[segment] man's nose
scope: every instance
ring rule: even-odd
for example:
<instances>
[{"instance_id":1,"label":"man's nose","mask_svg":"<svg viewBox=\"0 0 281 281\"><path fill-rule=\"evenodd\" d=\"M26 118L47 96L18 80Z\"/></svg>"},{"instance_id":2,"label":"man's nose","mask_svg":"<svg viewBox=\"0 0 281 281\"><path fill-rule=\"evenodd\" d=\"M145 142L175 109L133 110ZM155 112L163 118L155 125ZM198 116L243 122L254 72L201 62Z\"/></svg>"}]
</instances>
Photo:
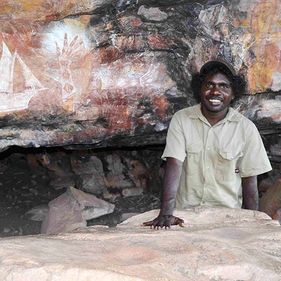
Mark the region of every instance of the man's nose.
<instances>
[{"instance_id":1,"label":"man's nose","mask_svg":"<svg viewBox=\"0 0 281 281\"><path fill-rule=\"evenodd\" d=\"M214 84L214 85L211 92L213 93L211 94L218 95L220 94L220 89L218 84Z\"/></svg>"}]
</instances>

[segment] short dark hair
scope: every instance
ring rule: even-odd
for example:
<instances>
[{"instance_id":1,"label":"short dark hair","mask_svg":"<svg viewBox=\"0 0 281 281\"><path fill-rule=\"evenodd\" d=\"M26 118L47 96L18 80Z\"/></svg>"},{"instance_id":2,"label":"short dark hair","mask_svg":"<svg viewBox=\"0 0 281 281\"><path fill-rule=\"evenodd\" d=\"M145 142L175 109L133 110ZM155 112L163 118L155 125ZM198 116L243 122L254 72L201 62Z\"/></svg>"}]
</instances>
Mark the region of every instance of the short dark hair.
<instances>
[{"instance_id":1,"label":"short dark hair","mask_svg":"<svg viewBox=\"0 0 281 281\"><path fill-rule=\"evenodd\" d=\"M200 94L203 83L205 80L206 76L215 74L220 73L224 74L228 79L230 81L232 90L234 95L234 100L236 100L240 98L246 91L246 81L243 75L236 75L235 70L230 66L224 62L220 61L210 61L205 64L202 67L199 73L195 73L192 77L191 82L191 88L193 92L195 98L197 102L200 102Z\"/></svg>"}]
</instances>

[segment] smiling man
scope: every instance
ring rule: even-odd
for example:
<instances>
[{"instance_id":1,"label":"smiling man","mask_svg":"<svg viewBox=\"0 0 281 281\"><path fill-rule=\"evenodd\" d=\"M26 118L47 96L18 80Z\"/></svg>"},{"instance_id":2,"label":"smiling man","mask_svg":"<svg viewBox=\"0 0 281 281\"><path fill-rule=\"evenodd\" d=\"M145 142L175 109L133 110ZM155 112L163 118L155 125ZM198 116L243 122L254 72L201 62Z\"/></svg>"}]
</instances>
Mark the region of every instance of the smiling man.
<instances>
[{"instance_id":1,"label":"smiling man","mask_svg":"<svg viewBox=\"0 0 281 281\"><path fill-rule=\"evenodd\" d=\"M233 100L241 96L245 91L245 81L243 77L236 74L232 66L221 60L213 60L203 65L199 73L193 76L191 85L196 98L200 104L179 111L172 117L167 136L166 145L162 158L166 160L161 207L158 217L151 221L143 224L156 228L184 223L181 219L173 216L174 208L181 209L198 205L217 206L258 210L258 204L257 175L270 171L271 166L257 128L251 121L230 107Z\"/></svg>"}]
</instances>

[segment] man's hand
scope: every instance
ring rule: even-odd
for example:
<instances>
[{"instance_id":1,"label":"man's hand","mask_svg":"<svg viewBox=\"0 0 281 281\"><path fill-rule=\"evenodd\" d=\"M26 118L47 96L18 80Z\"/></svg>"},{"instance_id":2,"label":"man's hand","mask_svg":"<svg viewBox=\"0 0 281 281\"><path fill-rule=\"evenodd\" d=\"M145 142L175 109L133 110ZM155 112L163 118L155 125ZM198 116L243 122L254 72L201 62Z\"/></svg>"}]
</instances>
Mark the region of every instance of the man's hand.
<instances>
[{"instance_id":1,"label":"man's hand","mask_svg":"<svg viewBox=\"0 0 281 281\"><path fill-rule=\"evenodd\" d=\"M149 226L152 228L157 229L165 227L166 228L170 228L171 225L178 225L183 226L181 225L185 222L179 218L172 215L174 210L175 206L176 195L180 179L182 168L182 162L179 160L168 156L166 164L163 185L163 190L161 204L161 209L158 217L151 221L145 222L142 224L145 226Z\"/></svg>"},{"instance_id":2,"label":"man's hand","mask_svg":"<svg viewBox=\"0 0 281 281\"><path fill-rule=\"evenodd\" d=\"M170 228L170 226L174 225L178 225L182 227L183 227L184 220L179 218L172 215L159 215L158 217L151 221L145 222L142 224L145 226L150 226L150 228L159 229L159 227L161 228L165 227L165 229Z\"/></svg>"}]
</instances>

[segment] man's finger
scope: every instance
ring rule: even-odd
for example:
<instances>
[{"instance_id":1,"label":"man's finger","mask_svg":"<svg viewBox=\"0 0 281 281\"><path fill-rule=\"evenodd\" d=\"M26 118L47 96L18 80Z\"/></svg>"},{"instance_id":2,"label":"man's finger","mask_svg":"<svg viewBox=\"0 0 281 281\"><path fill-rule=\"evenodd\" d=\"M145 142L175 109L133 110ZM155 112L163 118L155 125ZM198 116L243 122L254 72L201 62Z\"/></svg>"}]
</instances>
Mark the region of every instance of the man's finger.
<instances>
[{"instance_id":1,"label":"man's finger","mask_svg":"<svg viewBox=\"0 0 281 281\"><path fill-rule=\"evenodd\" d=\"M184 222L184 220L177 217L174 217L172 221L172 225L182 225Z\"/></svg>"},{"instance_id":2,"label":"man's finger","mask_svg":"<svg viewBox=\"0 0 281 281\"><path fill-rule=\"evenodd\" d=\"M184 220L177 217L175 217L174 220L174 225L179 225L181 227L185 227L183 226Z\"/></svg>"},{"instance_id":3,"label":"man's finger","mask_svg":"<svg viewBox=\"0 0 281 281\"><path fill-rule=\"evenodd\" d=\"M143 222L143 226L152 226L153 225L153 221L146 221L148 222Z\"/></svg>"}]
</instances>

